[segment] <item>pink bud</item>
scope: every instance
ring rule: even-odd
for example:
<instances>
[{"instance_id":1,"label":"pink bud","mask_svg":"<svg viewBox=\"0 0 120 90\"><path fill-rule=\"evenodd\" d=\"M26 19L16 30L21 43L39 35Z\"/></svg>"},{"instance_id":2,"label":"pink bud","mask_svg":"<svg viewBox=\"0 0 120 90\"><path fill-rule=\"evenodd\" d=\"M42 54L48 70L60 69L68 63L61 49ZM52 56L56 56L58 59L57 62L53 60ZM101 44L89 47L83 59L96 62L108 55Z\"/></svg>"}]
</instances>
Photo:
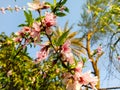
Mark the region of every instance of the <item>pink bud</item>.
<instances>
[{"instance_id":1,"label":"pink bud","mask_svg":"<svg viewBox=\"0 0 120 90\"><path fill-rule=\"evenodd\" d=\"M102 47L100 45L97 49L97 54L101 54L102 52Z\"/></svg>"},{"instance_id":2,"label":"pink bud","mask_svg":"<svg viewBox=\"0 0 120 90\"><path fill-rule=\"evenodd\" d=\"M80 72L82 72L83 64L83 62L81 61L79 62L78 63L78 64L75 69L75 71Z\"/></svg>"},{"instance_id":3,"label":"pink bud","mask_svg":"<svg viewBox=\"0 0 120 90\"><path fill-rule=\"evenodd\" d=\"M47 27L55 26L56 24L56 17L53 13L49 13L47 12L46 11L45 16L44 22Z\"/></svg>"},{"instance_id":4,"label":"pink bud","mask_svg":"<svg viewBox=\"0 0 120 90\"><path fill-rule=\"evenodd\" d=\"M13 41L17 42L21 42L22 40L22 38L20 37L17 37L13 38Z\"/></svg>"},{"instance_id":5,"label":"pink bud","mask_svg":"<svg viewBox=\"0 0 120 90\"><path fill-rule=\"evenodd\" d=\"M117 56L118 60L120 60L120 56Z\"/></svg>"},{"instance_id":6,"label":"pink bud","mask_svg":"<svg viewBox=\"0 0 120 90\"><path fill-rule=\"evenodd\" d=\"M4 15L5 13L5 8L1 7L3 8L0 8L1 11Z\"/></svg>"},{"instance_id":7,"label":"pink bud","mask_svg":"<svg viewBox=\"0 0 120 90\"><path fill-rule=\"evenodd\" d=\"M15 6L15 11L17 11L18 12L21 8L16 5Z\"/></svg>"}]
</instances>

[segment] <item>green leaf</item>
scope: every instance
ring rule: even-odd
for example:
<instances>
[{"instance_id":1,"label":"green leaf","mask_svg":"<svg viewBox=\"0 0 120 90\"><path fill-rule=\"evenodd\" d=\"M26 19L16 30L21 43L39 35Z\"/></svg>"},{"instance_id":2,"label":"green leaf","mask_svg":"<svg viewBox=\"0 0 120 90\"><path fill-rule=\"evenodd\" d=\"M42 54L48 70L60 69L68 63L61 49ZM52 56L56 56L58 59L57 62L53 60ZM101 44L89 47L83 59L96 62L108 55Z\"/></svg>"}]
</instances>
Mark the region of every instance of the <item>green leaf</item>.
<instances>
[{"instance_id":1,"label":"green leaf","mask_svg":"<svg viewBox=\"0 0 120 90\"><path fill-rule=\"evenodd\" d=\"M58 47L59 46L63 44L65 40L69 33L69 29L68 31L64 32L59 38L57 42Z\"/></svg>"},{"instance_id":2,"label":"green leaf","mask_svg":"<svg viewBox=\"0 0 120 90\"><path fill-rule=\"evenodd\" d=\"M87 60L85 57L81 57L84 64L86 62Z\"/></svg>"},{"instance_id":3,"label":"green leaf","mask_svg":"<svg viewBox=\"0 0 120 90\"><path fill-rule=\"evenodd\" d=\"M66 14L62 12L57 12L56 15L60 17L66 16Z\"/></svg>"},{"instance_id":4,"label":"green leaf","mask_svg":"<svg viewBox=\"0 0 120 90\"><path fill-rule=\"evenodd\" d=\"M29 27L30 26L33 24L34 18L33 20L31 11L26 12L28 11L24 11L24 16L26 17L26 21L25 21Z\"/></svg>"},{"instance_id":5,"label":"green leaf","mask_svg":"<svg viewBox=\"0 0 120 90\"><path fill-rule=\"evenodd\" d=\"M65 6L64 11L69 13L69 9L66 7Z\"/></svg>"},{"instance_id":6,"label":"green leaf","mask_svg":"<svg viewBox=\"0 0 120 90\"><path fill-rule=\"evenodd\" d=\"M28 24L22 24L18 25L18 27L28 26L26 25Z\"/></svg>"},{"instance_id":7,"label":"green leaf","mask_svg":"<svg viewBox=\"0 0 120 90\"><path fill-rule=\"evenodd\" d=\"M56 4L56 0L54 0L54 7Z\"/></svg>"},{"instance_id":8,"label":"green leaf","mask_svg":"<svg viewBox=\"0 0 120 90\"><path fill-rule=\"evenodd\" d=\"M68 0L63 0L61 3L61 5L64 5L67 1Z\"/></svg>"},{"instance_id":9,"label":"green leaf","mask_svg":"<svg viewBox=\"0 0 120 90\"><path fill-rule=\"evenodd\" d=\"M54 9L54 5L48 2L45 2L45 5L49 5L52 11Z\"/></svg>"}]
</instances>

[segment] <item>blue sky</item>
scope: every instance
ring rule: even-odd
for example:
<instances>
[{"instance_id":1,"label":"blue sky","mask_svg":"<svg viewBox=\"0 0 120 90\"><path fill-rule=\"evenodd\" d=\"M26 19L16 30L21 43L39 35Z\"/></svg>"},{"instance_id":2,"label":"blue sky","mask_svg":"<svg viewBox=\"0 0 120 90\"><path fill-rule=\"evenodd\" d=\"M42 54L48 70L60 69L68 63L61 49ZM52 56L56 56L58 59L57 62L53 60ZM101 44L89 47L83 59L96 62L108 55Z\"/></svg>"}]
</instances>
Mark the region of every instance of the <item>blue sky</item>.
<instances>
[{"instance_id":1,"label":"blue sky","mask_svg":"<svg viewBox=\"0 0 120 90\"><path fill-rule=\"evenodd\" d=\"M7 13L5 14L0 13L0 22L1 20L0 25L0 32L6 32L7 36L8 35L12 32L15 32L19 30L20 28L17 27L19 24L24 23L24 19L25 19L22 11L16 12L13 11L12 13L8 11L9 12L5 12ZM70 12L66 17L58 19L58 25L63 26L64 23L68 20L70 25L74 24L72 23L77 24L80 19L80 13L82 10L82 8L81 8L83 4L85 1L86 0L80 0L82 1L77 0L73 1L75 0L68 0L67 4L65 5L69 7L70 11ZM23 7L21 6L27 6L27 4L25 3L33 1L31 0L23 0L25 1L21 0L17 0L17 2L14 2L14 0L0 0L0 7L8 7L6 6L11 5L11 7L14 7L16 5ZM53 1L51 0L45 0L48 1Z\"/></svg>"},{"instance_id":2,"label":"blue sky","mask_svg":"<svg viewBox=\"0 0 120 90\"><path fill-rule=\"evenodd\" d=\"M4 32L8 35L12 34L10 33L12 32L16 32L22 28L19 28L18 26L19 24L24 23L25 19L24 15L22 10L18 12L14 11L12 12L8 11L7 10L5 14L2 14L0 11L0 33L3 32ZM57 19L57 24L61 27L63 27L66 22L69 21L69 25L70 27L73 23L74 25L74 26L73 30L76 31L80 28L77 27L77 25L80 19L80 12L82 12L82 8L81 8L82 6L85 2L85 0L81 0L81 3L79 0L73 1L75 0L68 0L68 3L67 1L66 6L70 9L70 13L67 14L67 16L60 18ZM0 7L8 7L10 5L12 7L14 7L16 5L21 7L23 6L27 6L27 3L33 1L31 0L17 0L17 2L16 2L13 0L0 0ZM34 57L37 55L34 53L33 52L36 52L36 49L32 49L32 51L31 50L29 51L32 56ZM48 1L53 2L53 0L45 0ZM35 12L34 15L36 14Z\"/></svg>"},{"instance_id":3,"label":"blue sky","mask_svg":"<svg viewBox=\"0 0 120 90\"><path fill-rule=\"evenodd\" d=\"M6 14L4 14L0 13L0 33L3 32L4 32L8 35L10 35L11 32L17 32L17 31L21 29L17 27L19 24L24 23L25 17L24 19L23 11L15 12L13 11L12 13L8 11L7 10ZM78 28L77 25L80 20L80 14L82 11L82 6L85 2L87 0L68 0L67 4L65 5L70 9L70 13L65 17L61 18L57 20L58 22L58 26L59 24L62 28L67 20L68 22L69 20L69 25L75 24L74 27L73 31L74 30L79 30L79 26ZM103 65L103 61L102 64L99 64L101 71L101 77L102 81L101 83L101 87L114 86L119 86L120 84L120 83L116 83L120 81L114 78L110 79L110 81L104 80L105 76L105 72L107 71ZM0 0L0 7L8 7L6 6L11 5L11 7L14 7L15 5L22 6L26 6L27 4L27 2L31 2L33 0L17 0L17 2L14 2L14 0ZM33 49L29 51L34 58L36 51L36 50L37 49ZM48 1L53 1L51 0L45 0Z\"/></svg>"}]
</instances>

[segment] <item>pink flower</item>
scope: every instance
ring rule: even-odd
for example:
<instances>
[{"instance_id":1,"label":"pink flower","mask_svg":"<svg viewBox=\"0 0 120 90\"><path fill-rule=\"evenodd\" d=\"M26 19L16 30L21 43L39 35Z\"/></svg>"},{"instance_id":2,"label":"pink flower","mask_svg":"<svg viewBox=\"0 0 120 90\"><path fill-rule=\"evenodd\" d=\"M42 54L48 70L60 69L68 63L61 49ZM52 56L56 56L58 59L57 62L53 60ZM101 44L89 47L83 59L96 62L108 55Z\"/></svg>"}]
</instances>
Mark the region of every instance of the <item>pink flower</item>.
<instances>
[{"instance_id":1,"label":"pink flower","mask_svg":"<svg viewBox=\"0 0 120 90\"><path fill-rule=\"evenodd\" d=\"M76 81L74 78L74 74L73 76L71 73L64 73L63 76L63 84L67 85L66 86L66 90L80 90L80 89L82 85L82 84L79 83L77 79Z\"/></svg>"},{"instance_id":2,"label":"pink flower","mask_svg":"<svg viewBox=\"0 0 120 90\"><path fill-rule=\"evenodd\" d=\"M40 42L40 32L35 31L35 30L34 28L30 34L31 38L32 37L34 41L34 43L39 42Z\"/></svg>"},{"instance_id":3,"label":"pink flower","mask_svg":"<svg viewBox=\"0 0 120 90\"><path fill-rule=\"evenodd\" d=\"M43 21L47 27L50 27L55 25L56 23L56 16L52 13L50 13L46 12L45 15L44 21Z\"/></svg>"},{"instance_id":4,"label":"pink flower","mask_svg":"<svg viewBox=\"0 0 120 90\"><path fill-rule=\"evenodd\" d=\"M97 85L98 79L99 78L95 77L92 76L90 71L87 72L79 75L77 76L79 76L78 80L80 84L85 85L86 85L90 84L92 88L95 88L96 83Z\"/></svg>"},{"instance_id":5,"label":"pink flower","mask_svg":"<svg viewBox=\"0 0 120 90\"><path fill-rule=\"evenodd\" d=\"M14 34L21 37L25 36L24 35L24 32L23 31L19 31Z\"/></svg>"},{"instance_id":6,"label":"pink flower","mask_svg":"<svg viewBox=\"0 0 120 90\"><path fill-rule=\"evenodd\" d=\"M71 64L75 63L74 62L74 58L73 55L71 51L70 45L70 41L69 40L65 42L62 46L61 55L62 53L63 61L68 62Z\"/></svg>"},{"instance_id":7,"label":"pink flower","mask_svg":"<svg viewBox=\"0 0 120 90\"><path fill-rule=\"evenodd\" d=\"M90 86L94 89L97 90L95 86L96 84L97 86L98 79L97 75L96 77L90 77L92 78L90 82Z\"/></svg>"},{"instance_id":8,"label":"pink flower","mask_svg":"<svg viewBox=\"0 0 120 90\"><path fill-rule=\"evenodd\" d=\"M66 90L80 90L81 86L83 85L81 84L77 81L75 81L69 80L69 81L66 86Z\"/></svg>"},{"instance_id":9,"label":"pink flower","mask_svg":"<svg viewBox=\"0 0 120 90\"><path fill-rule=\"evenodd\" d=\"M74 75L70 73L64 73L63 76L63 84L67 85L66 86L66 89L69 90L80 90L81 86L84 85L89 85L92 87L90 88L97 89L95 87L96 83L97 85L98 79L99 78L95 77L92 76L90 71L89 71L85 73L79 72L75 72L75 74Z\"/></svg>"},{"instance_id":10,"label":"pink flower","mask_svg":"<svg viewBox=\"0 0 120 90\"><path fill-rule=\"evenodd\" d=\"M47 44L46 46L42 47L40 51L37 53L37 57L36 62L39 62L47 58L47 57L49 53L49 49L47 48L49 48Z\"/></svg>"},{"instance_id":11,"label":"pink flower","mask_svg":"<svg viewBox=\"0 0 120 90\"><path fill-rule=\"evenodd\" d=\"M73 64L74 62L74 58L72 53L71 52L69 53L65 53L64 52L63 57L66 62L69 62L69 64Z\"/></svg>"},{"instance_id":12,"label":"pink flower","mask_svg":"<svg viewBox=\"0 0 120 90\"><path fill-rule=\"evenodd\" d=\"M40 31L40 27L41 23L35 22L34 22L32 27L33 27L34 30L39 32Z\"/></svg>"},{"instance_id":13,"label":"pink flower","mask_svg":"<svg viewBox=\"0 0 120 90\"><path fill-rule=\"evenodd\" d=\"M39 1L37 2L27 3L27 4L29 8L29 10L39 10L40 8L40 2Z\"/></svg>"},{"instance_id":14,"label":"pink flower","mask_svg":"<svg viewBox=\"0 0 120 90\"><path fill-rule=\"evenodd\" d=\"M33 25L30 35L34 40L35 44L37 42L40 42L40 23L34 22Z\"/></svg>"},{"instance_id":15,"label":"pink flower","mask_svg":"<svg viewBox=\"0 0 120 90\"><path fill-rule=\"evenodd\" d=\"M0 8L0 10L4 15L5 13L5 8L1 7L3 8Z\"/></svg>"},{"instance_id":16,"label":"pink flower","mask_svg":"<svg viewBox=\"0 0 120 90\"><path fill-rule=\"evenodd\" d=\"M46 9L50 7L50 6L45 4L45 2L40 3L40 1L38 0L39 1L34 1L31 3L27 3L29 8L29 10L33 10Z\"/></svg>"},{"instance_id":17,"label":"pink flower","mask_svg":"<svg viewBox=\"0 0 120 90\"><path fill-rule=\"evenodd\" d=\"M80 72L78 73L82 72L83 64L83 62L81 61L79 62L78 63L78 64L75 69L75 72Z\"/></svg>"},{"instance_id":18,"label":"pink flower","mask_svg":"<svg viewBox=\"0 0 120 90\"><path fill-rule=\"evenodd\" d=\"M67 41L62 45L62 49L61 52L66 53L67 53L71 52L70 43L69 39L68 41Z\"/></svg>"},{"instance_id":19,"label":"pink flower","mask_svg":"<svg viewBox=\"0 0 120 90\"><path fill-rule=\"evenodd\" d=\"M30 27L25 26L22 28L22 32L25 33L30 33L31 31Z\"/></svg>"},{"instance_id":20,"label":"pink flower","mask_svg":"<svg viewBox=\"0 0 120 90\"><path fill-rule=\"evenodd\" d=\"M102 52L102 47L100 45L97 49L97 54L99 54L99 56Z\"/></svg>"},{"instance_id":21,"label":"pink flower","mask_svg":"<svg viewBox=\"0 0 120 90\"><path fill-rule=\"evenodd\" d=\"M15 42L21 42L22 40L22 38L20 37L14 37L13 40Z\"/></svg>"},{"instance_id":22,"label":"pink flower","mask_svg":"<svg viewBox=\"0 0 120 90\"><path fill-rule=\"evenodd\" d=\"M90 83L88 82L92 79L90 77L91 73L89 72L87 72L83 74L81 73L78 80L80 84L81 83L82 85L86 85Z\"/></svg>"},{"instance_id":23,"label":"pink flower","mask_svg":"<svg viewBox=\"0 0 120 90\"><path fill-rule=\"evenodd\" d=\"M117 56L117 59L120 60L120 56Z\"/></svg>"}]
</instances>

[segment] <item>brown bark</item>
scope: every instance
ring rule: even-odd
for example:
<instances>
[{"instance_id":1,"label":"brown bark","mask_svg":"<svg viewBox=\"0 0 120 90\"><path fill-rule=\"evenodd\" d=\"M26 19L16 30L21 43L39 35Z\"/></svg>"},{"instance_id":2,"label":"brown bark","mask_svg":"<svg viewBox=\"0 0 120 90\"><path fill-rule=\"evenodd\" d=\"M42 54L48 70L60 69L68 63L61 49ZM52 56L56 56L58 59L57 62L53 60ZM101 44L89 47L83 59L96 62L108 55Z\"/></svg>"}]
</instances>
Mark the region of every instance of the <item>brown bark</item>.
<instances>
[{"instance_id":1,"label":"brown bark","mask_svg":"<svg viewBox=\"0 0 120 90\"><path fill-rule=\"evenodd\" d=\"M95 61L94 59L91 55L90 42L91 38L93 34L91 31L89 34L88 32L86 43L86 48L88 56L91 61L94 72L94 75L98 77L98 82L96 86L97 89L101 88L100 87L100 74L97 63L98 63L98 57Z\"/></svg>"}]
</instances>

